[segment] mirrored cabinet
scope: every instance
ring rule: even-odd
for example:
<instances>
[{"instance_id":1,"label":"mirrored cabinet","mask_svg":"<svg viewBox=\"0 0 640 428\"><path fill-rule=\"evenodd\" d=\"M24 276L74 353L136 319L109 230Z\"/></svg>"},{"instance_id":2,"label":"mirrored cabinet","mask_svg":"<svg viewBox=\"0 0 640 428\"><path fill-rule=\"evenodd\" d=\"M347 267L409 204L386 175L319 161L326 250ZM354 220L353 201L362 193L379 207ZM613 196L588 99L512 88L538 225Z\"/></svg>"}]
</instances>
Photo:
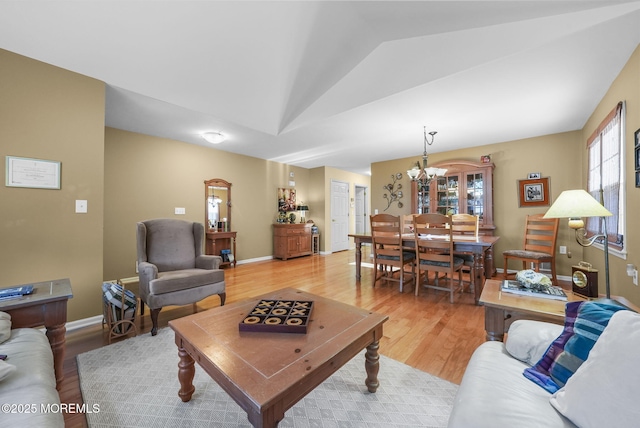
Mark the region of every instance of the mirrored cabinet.
<instances>
[{"instance_id":1,"label":"mirrored cabinet","mask_svg":"<svg viewBox=\"0 0 640 428\"><path fill-rule=\"evenodd\" d=\"M222 260L221 266L231 265L236 266L236 232L231 229L231 184L225 180L217 178L204 181L205 187L205 224L206 231L205 254L221 256Z\"/></svg>"},{"instance_id":2,"label":"mirrored cabinet","mask_svg":"<svg viewBox=\"0 0 640 428\"><path fill-rule=\"evenodd\" d=\"M493 199L492 194L493 186L492 177L494 165L490 163L483 163L461 160L457 161L447 161L428 166L447 169L444 176L435 178L427 185L423 187L420 183L411 181L411 213L424 213L435 212L447 215L465 213L479 216L480 233L486 235L493 235L495 228L493 220Z\"/></svg>"}]
</instances>

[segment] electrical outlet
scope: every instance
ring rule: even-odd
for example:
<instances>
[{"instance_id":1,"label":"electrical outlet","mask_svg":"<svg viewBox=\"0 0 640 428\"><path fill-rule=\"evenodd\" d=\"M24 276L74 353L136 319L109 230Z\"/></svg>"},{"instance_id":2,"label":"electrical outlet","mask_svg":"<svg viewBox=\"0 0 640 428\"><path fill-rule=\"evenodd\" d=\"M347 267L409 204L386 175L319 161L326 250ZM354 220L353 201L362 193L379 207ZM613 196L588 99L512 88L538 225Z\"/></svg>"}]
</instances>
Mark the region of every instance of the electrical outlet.
<instances>
[{"instance_id":1,"label":"electrical outlet","mask_svg":"<svg viewBox=\"0 0 640 428\"><path fill-rule=\"evenodd\" d=\"M174 212L175 212L176 215L182 215L186 214L186 209L183 207L176 207Z\"/></svg>"},{"instance_id":2,"label":"electrical outlet","mask_svg":"<svg viewBox=\"0 0 640 428\"><path fill-rule=\"evenodd\" d=\"M559 253L562 254L567 254L567 247L565 246L560 246L559 249Z\"/></svg>"}]
</instances>

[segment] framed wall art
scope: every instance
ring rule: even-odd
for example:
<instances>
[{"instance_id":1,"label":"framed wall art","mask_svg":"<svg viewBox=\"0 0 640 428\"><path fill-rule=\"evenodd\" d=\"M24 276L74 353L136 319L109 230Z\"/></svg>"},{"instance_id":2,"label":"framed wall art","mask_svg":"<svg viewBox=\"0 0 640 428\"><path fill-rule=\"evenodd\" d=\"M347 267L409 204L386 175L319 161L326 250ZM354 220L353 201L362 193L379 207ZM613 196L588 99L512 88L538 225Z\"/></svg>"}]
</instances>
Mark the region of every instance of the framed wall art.
<instances>
[{"instance_id":1,"label":"framed wall art","mask_svg":"<svg viewBox=\"0 0 640 428\"><path fill-rule=\"evenodd\" d=\"M296 211L296 190L292 188L278 188L278 211L281 212Z\"/></svg>"},{"instance_id":2,"label":"framed wall art","mask_svg":"<svg viewBox=\"0 0 640 428\"><path fill-rule=\"evenodd\" d=\"M60 179L61 163L58 161L35 159L10 156L6 156L6 178L5 185L8 187L18 187L48 189L60 189Z\"/></svg>"},{"instance_id":3,"label":"framed wall art","mask_svg":"<svg viewBox=\"0 0 640 428\"><path fill-rule=\"evenodd\" d=\"M524 207L549 206L549 195L550 191L549 184L549 177L543 177L535 179L518 180L519 202L519 207Z\"/></svg>"}]
</instances>

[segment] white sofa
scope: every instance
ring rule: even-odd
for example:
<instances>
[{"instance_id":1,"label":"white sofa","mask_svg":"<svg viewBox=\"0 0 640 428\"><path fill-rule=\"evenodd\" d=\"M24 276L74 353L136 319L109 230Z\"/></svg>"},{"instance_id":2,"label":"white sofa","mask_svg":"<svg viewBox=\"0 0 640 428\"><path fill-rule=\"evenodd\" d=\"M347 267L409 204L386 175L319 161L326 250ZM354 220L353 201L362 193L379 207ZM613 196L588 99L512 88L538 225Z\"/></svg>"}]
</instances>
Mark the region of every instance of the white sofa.
<instances>
[{"instance_id":1,"label":"white sofa","mask_svg":"<svg viewBox=\"0 0 640 428\"><path fill-rule=\"evenodd\" d=\"M60 409L60 399L57 391L53 361L53 356L48 339L40 330L27 328L10 329L10 319L6 313L0 312L0 354L7 355L6 361L0 361L0 427L4 428L17 427L15 428L32 427L46 428L53 427L64 427L64 417Z\"/></svg>"},{"instance_id":2,"label":"white sofa","mask_svg":"<svg viewBox=\"0 0 640 428\"><path fill-rule=\"evenodd\" d=\"M636 362L640 351L640 314L624 310L613 315L583 362L562 388L553 394L525 377L522 371L538 362L549 346L563 331L564 326L528 320L517 320L510 326L506 342L486 342L477 348L469 362L455 399L448 426L452 428L571 427L627 427L640 425L640 410L637 404L640 379L640 368Z\"/></svg>"}]
</instances>

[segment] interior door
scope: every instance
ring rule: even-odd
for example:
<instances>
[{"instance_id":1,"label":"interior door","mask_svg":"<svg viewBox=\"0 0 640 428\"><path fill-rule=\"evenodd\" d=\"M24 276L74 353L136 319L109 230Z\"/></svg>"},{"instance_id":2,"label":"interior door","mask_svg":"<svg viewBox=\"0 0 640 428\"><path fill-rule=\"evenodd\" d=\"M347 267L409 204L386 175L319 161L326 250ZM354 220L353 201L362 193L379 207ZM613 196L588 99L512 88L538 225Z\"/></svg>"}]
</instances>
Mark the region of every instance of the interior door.
<instances>
[{"instance_id":1,"label":"interior door","mask_svg":"<svg viewBox=\"0 0 640 428\"><path fill-rule=\"evenodd\" d=\"M331 183L331 230L332 252L347 250L349 246L348 232L349 228L349 184L345 182L332 180Z\"/></svg>"},{"instance_id":2,"label":"interior door","mask_svg":"<svg viewBox=\"0 0 640 428\"><path fill-rule=\"evenodd\" d=\"M355 234L365 234L367 229L367 225L366 194L366 187L356 186L355 189Z\"/></svg>"}]
</instances>

